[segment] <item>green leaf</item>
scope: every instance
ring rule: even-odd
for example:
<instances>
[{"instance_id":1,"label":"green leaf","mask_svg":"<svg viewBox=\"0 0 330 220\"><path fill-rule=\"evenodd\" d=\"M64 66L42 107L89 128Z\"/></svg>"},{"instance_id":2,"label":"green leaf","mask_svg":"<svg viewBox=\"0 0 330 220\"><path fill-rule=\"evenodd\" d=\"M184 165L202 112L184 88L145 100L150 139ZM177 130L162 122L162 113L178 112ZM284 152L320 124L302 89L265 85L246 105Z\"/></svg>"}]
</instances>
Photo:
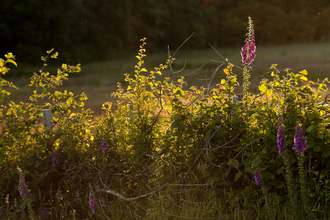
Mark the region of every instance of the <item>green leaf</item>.
<instances>
[{"instance_id":1,"label":"green leaf","mask_svg":"<svg viewBox=\"0 0 330 220\"><path fill-rule=\"evenodd\" d=\"M241 172L237 172L235 176L235 183L242 175L242 173Z\"/></svg>"},{"instance_id":2,"label":"green leaf","mask_svg":"<svg viewBox=\"0 0 330 220\"><path fill-rule=\"evenodd\" d=\"M266 95L267 96L271 96L273 92L272 90L267 90Z\"/></svg>"},{"instance_id":3,"label":"green leaf","mask_svg":"<svg viewBox=\"0 0 330 220\"><path fill-rule=\"evenodd\" d=\"M36 168L40 166L41 162L36 163L34 164L34 168Z\"/></svg>"},{"instance_id":4,"label":"green leaf","mask_svg":"<svg viewBox=\"0 0 330 220\"><path fill-rule=\"evenodd\" d=\"M236 77L232 77L230 80L230 82L234 83L238 80L237 79Z\"/></svg>"},{"instance_id":5,"label":"green leaf","mask_svg":"<svg viewBox=\"0 0 330 220\"><path fill-rule=\"evenodd\" d=\"M323 149L318 145L315 145L313 148L315 152L319 152Z\"/></svg>"},{"instance_id":6,"label":"green leaf","mask_svg":"<svg viewBox=\"0 0 330 220\"><path fill-rule=\"evenodd\" d=\"M239 162L235 159L229 159L228 162L229 165L232 165L237 168L239 167Z\"/></svg>"},{"instance_id":7,"label":"green leaf","mask_svg":"<svg viewBox=\"0 0 330 220\"><path fill-rule=\"evenodd\" d=\"M182 88L176 87L178 88L174 88L173 91L173 92L181 97L183 97L185 94L183 90L180 89Z\"/></svg>"},{"instance_id":8,"label":"green leaf","mask_svg":"<svg viewBox=\"0 0 330 220\"><path fill-rule=\"evenodd\" d=\"M284 170L284 166L282 166L277 170L277 174L282 174Z\"/></svg>"},{"instance_id":9,"label":"green leaf","mask_svg":"<svg viewBox=\"0 0 330 220\"><path fill-rule=\"evenodd\" d=\"M267 91L267 86L265 84L261 84L258 88L259 88L261 94L265 94Z\"/></svg>"},{"instance_id":10,"label":"green leaf","mask_svg":"<svg viewBox=\"0 0 330 220\"><path fill-rule=\"evenodd\" d=\"M257 167L262 161L260 157L259 156L254 160L253 160L251 164L253 167Z\"/></svg>"},{"instance_id":11,"label":"green leaf","mask_svg":"<svg viewBox=\"0 0 330 220\"><path fill-rule=\"evenodd\" d=\"M328 145L329 146L325 146L322 150L323 153L322 153L321 157L326 157L330 156L330 146Z\"/></svg>"},{"instance_id":12,"label":"green leaf","mask_svg":"<svg viewBox=\"0 0 330 220\"><path fill-rule=\"evenodd\" d=\"M306 69L303 70L298 73L304 74L302 75L307 75L308 73Z\"/></svg>"},{"instance_id":13,"label":"green leaf","mask_svg":"<svg viewBox=\"0 0 330 220\"><path fill-rule=\"evenodd\" d=\"M320 84L318 88L319 91L326 91L327 89L327 85L325 84Z\"/></svg>"},{"instance_id":14,"label":"green leaf","mask_svg":"<svg viewBox=\"0 0 330 220\"><path fill-rule=\"evenodd\" d=\"M314 129L314 125L312 125L308 126L308 128L306 130L306 132L310 132Z\"/></svg>"},{"instance_id":15,"label":"green leaf","mask_svg":"<svg viewBox=\"0 0 330 220\"><path fill-rule=\"evenodd\" d=\"M262 173L262 177L266 179L274 179L275 177L273 174L267 171L263 171Z\"/></svg>"},{"instance_id":16,"label":"green leaf","mask_svg":"<svg viewBox=\"0 0 330 220\"><path fill-rule=\"evenodd\" d=\"M308 80L307 77L303 76L305 75L300 74L296 74L294 78L295 78L296 81L307 81Z\"/></svg>"},{"instance_id":17,"label":"green leaf","mask_svg":"<svg viewBox=\"0 0 330 220\"><path fill-rule=\"evenodd\" d=\"M11 63L15 65L17 68L17 64L14 60L10 59L9 59L5 62Z\"/></svg>"},{"instance_id":18,"label":"green leaf","mask_svg":"<svg viewBox=\"0 0 330 220\"><path fill-rule=\"evenodd\" d=\"M212 133L212 130L208 130L210 131L207 131L204 137L204 139L206 142L210 140L209 139Z\"/></svg>"},{"instance_id":19,"label":"green leaf","mask_svg":"<svg viewBox=\"0 0 330 220\"><path fill-rule=\"evenodd\" d=\"M15 59L15 56L10 52L11 53L8 53L4 56L8 59Z\"/></svg>"},{"instance_id":20,"label":"green leaf","mask_svg":"<svg viewBox=\"0 0 330 220\"><path fill-rule=\"evenodd\" d=\"M320 131L317 136L319 139L323 139L324 137L324 131Z\"/></svg>"}]
</instances>

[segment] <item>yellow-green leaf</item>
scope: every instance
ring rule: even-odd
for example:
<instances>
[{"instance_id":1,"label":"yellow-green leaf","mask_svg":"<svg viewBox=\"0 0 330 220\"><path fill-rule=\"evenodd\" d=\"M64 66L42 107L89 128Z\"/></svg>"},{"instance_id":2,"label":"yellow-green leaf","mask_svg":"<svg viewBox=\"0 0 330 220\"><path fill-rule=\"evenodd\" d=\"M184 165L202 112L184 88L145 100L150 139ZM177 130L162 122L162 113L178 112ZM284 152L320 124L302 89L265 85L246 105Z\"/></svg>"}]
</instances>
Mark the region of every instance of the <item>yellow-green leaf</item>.
<instances>
[{"instance_id":1,"label":"yellow-green leaf","mask_svg":"<svg viewBox=\"0 0 330 220\"><path fill-rule=\"evenodd\" d=\"M305 75L309 74L308 73L306 69L305 69L299 72L302 74Z\"/></svg>"},{"instance_id":2,"label":"yellow-green leaf","mask_svg":"<svg viewBox=\"0 0 330 220\"><path fill-rule=\"evenodd\" d=\"M267 86L265 84L261 84L258 88L259 88L261 94L265 94L267 91Z\"/></svg>"},{"instance_id":3,"label":"yellow-green leaf","mask_svg":"<svg viewBox=\"0 0 330 220\"><path fill-rule=\"evenodd\" d=\"M9 59L5 62L11 63L15 65L17 68L17 64L14 60L10 59Z\"/></svg>"},{"instance_id":4,"label":"yellow-green leaf","mask_svg":"<svg viewBox=\"0 0 330 220\"><path fill-rule=\"evenodd\" d=\"M15 56L10 52L11 53L8 53L4 56L8 59L15 59Z\"/></svg>"},{"instance_id":5,"label":"yellow-green leaf","mask_svg":"<svg viewBox=\"0 0 330 220\"><path fill-rule=\"evenodd\" d=\"M271 96L272 94L272 90L267 90L266 94L267 96Z\"/></svg>"},{"instance_id":6,"label":"yellow-green leaf","mask_svg":"<svg viewBox=\"0 0 330 220\"><path fill-rule=\"evenodd\" d=\"M186 94L181 90L182 89L178 87L174 89L173 88L173 92L181 97L182 97Z\"/></svg>"}]
</instances>

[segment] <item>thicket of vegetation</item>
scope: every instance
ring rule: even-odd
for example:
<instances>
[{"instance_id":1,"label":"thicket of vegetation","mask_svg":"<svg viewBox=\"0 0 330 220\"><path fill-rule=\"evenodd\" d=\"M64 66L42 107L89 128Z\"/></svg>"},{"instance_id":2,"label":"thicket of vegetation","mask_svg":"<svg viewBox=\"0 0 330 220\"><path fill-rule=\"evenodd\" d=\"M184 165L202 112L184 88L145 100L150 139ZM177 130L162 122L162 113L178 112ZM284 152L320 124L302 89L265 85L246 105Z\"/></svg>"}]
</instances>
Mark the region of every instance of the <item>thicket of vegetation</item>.
<instances>
[{"instance_id":1,"label":"thicket of vegetation","mask_svg":"<svg viewBox=\"0 0 330 220\"><path fill-rule=\"evenodd\" d=\"M24 1L8 1L0 7L0 36L1 42L0 51L15 53L19 62L28 62L37 58L46 50L53 47L60 53L65 55L60 57L65 62L83 62L104 59L117 58L128 53L133 55L139 43L137 39L147 37L150 50L166 50L167 45L176 48L181 44L182 40L195 33L185 47L201 48L207 47L209 43L216 44L220 46L241 46L244 38L244 30L247 15L253 17L256 25L256 35L259 43L308 42L312 39L316 41L328 39L330 35L329 16L329 1L325 0L256 0L252 1L248 0L233 1L229 0L185 0L185 2L160 0L115 0L111 1L99 0L81 0L71 1L59 0L50 2L37 0L28 0Z\"/></svg>"},{"instance_id":2,"label":"thicket of vegetation","mask_svg":"<svg viewBox=\"0 0 330 220\"><path fill-rule=\"evenodd\" d=\"M222 68L226 76L215 86L211 86L212 78L205 87L184 89L184 77L176 77L177 73L172 70L175 54L169 54L167 62L149 71L143 67L146 39L142 39L134 75L124 74L128 85L125 89L118 83L118 90L112 95L118 98L118 102L102 104L106 116L94 119L90 111L83 108L86 97L84 93L77 95L69 91L61 91L62 82L71 74L80 71L80 66L71 66L64 64L53 74L40 70L31 77L31 90L24 102L1 105L0 160L0 207L1 219L34 219L38 218L63 219L256 219L329 219L329 180L330 134L329 129L330 117L329 96L327 86L328 80L313 82L308 80L306 69L294 74L288 69L282 77L275 64L270 67L273 71L270 80L264 79L260 82L258 94L249 93L251 66L256 54L253 24L249 18L245 45L241 51L243 66L236 66L230 63L221 63L214 74ZM0 62L1 75L8 74L8 65L16 65L14 54L8 53ZM1 78L0 99L11 99L7 89L15 85ZM233 92L238 85L237 76L243 73L243 88L242 99ZM42 124L43 112L50 109L52 113L51 125L47 127ZM55 58L59 55L51 50L42 59L45 63L50 58ZM73 114L72 109L80 109ZM45 100L42 105L38 100Z\"/></svg>"}]
</instances>

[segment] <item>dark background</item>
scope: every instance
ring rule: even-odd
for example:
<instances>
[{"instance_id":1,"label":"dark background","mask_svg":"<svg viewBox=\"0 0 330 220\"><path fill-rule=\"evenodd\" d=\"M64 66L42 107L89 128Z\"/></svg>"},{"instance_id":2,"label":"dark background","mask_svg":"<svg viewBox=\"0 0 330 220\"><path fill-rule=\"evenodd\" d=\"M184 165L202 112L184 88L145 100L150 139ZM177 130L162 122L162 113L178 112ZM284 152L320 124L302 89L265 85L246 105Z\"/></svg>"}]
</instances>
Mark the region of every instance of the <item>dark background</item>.
<instances>
[{"instance_id":1,"label":"dark background","mask_svg":"<svg viewBox=\"0 0 330 220\"><path fill-rule=\"evenodd\" d=\"M13 52L17 57L17 62L29 63L39 62L40 56L45 55L45 51L53 48L60 53L60 62L89 62L121 58L132 54L136 54L140 43L139 39L146 37L148 41L148 51L154 52L167 49L167 44L176 49L189 35L195 33L185 46L185 48L207 48L209 43L218 46L242 46L249 16L254 20L257 45L298 43L322 41L327 41L330 36L330 0L184 0L54 0L50 1L40 0L0 0L0 53Z\"/></svg>"}]
</instances>

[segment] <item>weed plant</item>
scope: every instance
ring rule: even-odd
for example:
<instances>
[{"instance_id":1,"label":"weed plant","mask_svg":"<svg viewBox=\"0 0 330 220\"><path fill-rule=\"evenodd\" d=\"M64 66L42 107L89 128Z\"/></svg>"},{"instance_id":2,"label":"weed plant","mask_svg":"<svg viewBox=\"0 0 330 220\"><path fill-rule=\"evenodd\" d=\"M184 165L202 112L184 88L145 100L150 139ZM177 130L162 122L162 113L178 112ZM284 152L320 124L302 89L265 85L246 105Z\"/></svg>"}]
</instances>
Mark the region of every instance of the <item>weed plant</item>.
<instances>
[{"instance_id":1,"label":"weed plant","mask_svg":"<svg viewBox=\"0 0 330 220\"><path fill-rule=\"evenodd\" d=\"M63 64L54 75L42 69L31 77L30 90L23 102L17 103L10 100L9 88L16 88L14 84L1 77L0 100L9 103L0 105L0 176L0 219L303 219L329 219L329 178L330 136L329 131L330 117L329 96L327 88L328 79L316 82L309 81L307 69L295 74L288 69L282 78L276 64L271 65L271 79L262 79L255 94L250 91L250 77L253 73L253 60L257 56L252 18L249 18L245 44L241 52L243 66L237 66L228 62L220 63L210 79L222 69L226 76L217 83L208 80L207 86L188 87L184 77L178 77L178 72L174 71L175 55L169 52L167 62L149 71L144 66L146 38L142 39L133 76L125 74L126 87L119 84L112 96L117 98L117 102L105 102L102 106L104 118L93 118L93 112L84 108L85 92L77 95L69 91L61 90L61 86L69 75L80 71L80 65L72 66ZM2 75L8 74L10 64L17 66L14 55L8 52L4 59L0 59L0 71ZM49 128L42 124L42 111L46 109L51 110L53 126ZM243 73L243 94L235 94L235 90L239 85L237 75ZM47 59L55 58L59 55L51 49L43 59L45 67Z\"/></svg>"}]
</instances>

